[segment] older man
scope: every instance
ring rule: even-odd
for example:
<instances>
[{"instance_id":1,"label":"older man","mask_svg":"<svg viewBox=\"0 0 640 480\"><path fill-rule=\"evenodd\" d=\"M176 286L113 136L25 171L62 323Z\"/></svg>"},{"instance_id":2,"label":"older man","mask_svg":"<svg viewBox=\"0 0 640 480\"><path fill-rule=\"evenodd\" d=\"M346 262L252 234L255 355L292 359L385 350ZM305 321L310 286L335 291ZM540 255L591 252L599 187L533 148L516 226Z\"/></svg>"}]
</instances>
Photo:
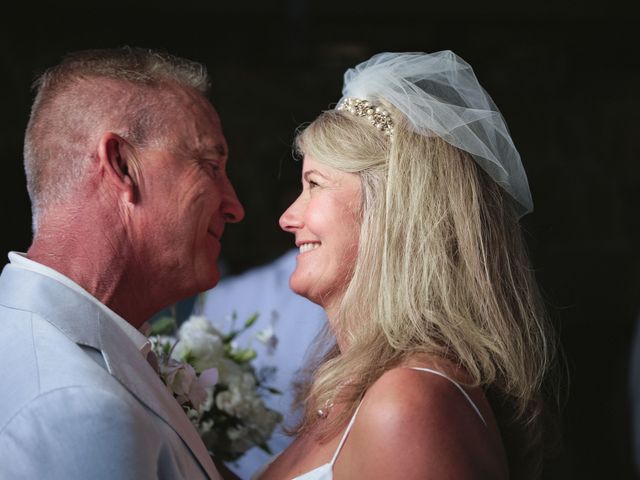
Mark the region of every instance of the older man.
<instances>
[{"instance_id":1,"label":"older man","mask_svg":"<svg viewBox=\"0 0 640 480\"><path fill-rule=\"evenodd\" d=\"M225 223L238 221L245 215L225 172L227 148L217 113L207 99L209 80L202 65L168 55L127 48L73 53L40 77L25 140L25 169L33 210L34 240L26 254L13 253L0 278L0 459L0 478L95 479L218 478L218 474L198 434L148 362L149 342L137 329L154 313L178 300L214 286L220 277L216 264Z\"/></svg>"}]
</instances>

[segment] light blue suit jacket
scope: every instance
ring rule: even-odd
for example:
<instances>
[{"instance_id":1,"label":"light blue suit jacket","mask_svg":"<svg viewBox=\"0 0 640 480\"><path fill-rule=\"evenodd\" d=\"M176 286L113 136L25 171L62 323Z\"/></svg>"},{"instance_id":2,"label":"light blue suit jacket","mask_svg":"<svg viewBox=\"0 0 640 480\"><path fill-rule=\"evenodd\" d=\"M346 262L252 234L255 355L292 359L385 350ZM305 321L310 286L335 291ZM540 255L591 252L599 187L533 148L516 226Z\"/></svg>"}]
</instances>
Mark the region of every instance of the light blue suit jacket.
<instances>
[{"instance_id":1,"label":"light blue suit jacket","mask_svg":"<svg viewBox=\"0 0 640 480\"><path fill-rule=\"evenodd\" d=\"M0 277L0 479L116 479L120 480L173 479L216 479L220 478L197 432L150 365L127 336L99 306L56 280L35 272L7 264Z\"/></svg>"}]
</instances>

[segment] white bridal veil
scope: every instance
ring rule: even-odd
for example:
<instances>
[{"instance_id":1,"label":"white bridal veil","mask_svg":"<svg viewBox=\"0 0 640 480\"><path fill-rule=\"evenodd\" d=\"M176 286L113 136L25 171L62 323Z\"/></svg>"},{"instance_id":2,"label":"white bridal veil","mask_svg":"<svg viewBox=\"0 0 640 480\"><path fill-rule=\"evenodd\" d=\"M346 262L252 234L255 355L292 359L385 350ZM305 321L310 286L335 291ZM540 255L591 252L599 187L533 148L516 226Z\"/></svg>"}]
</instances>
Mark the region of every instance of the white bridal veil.
<instances>
[{"instance_id":1,"label":"white bridal veil","mask_svg":"<svg viewBox=\"0 0 640 480\"><path fill-rule=\"evenodd\" d=\"M458 148L471 154L478 164L503 188L517 201L517 213L521 216L534 210L526 174L503 117L489 95L479 83L470 65L451 51L442 51L433 53L381 53L347 71L344 76L343 96L338 105L350 98L363 99L375 103L376 99L382 98L393 105L407 117L416 132L426 135L437 135Z\"/></svg>"}]
</instances>

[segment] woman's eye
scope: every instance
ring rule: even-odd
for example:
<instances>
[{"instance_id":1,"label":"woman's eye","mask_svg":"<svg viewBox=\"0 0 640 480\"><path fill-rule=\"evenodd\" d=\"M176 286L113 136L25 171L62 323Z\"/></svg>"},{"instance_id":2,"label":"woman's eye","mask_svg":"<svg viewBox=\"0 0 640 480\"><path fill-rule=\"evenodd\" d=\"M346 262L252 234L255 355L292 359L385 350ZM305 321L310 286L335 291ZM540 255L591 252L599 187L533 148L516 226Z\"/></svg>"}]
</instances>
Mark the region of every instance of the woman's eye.
<instances>
[{"instance_id":1,"label":"woman's eye","mask_svg":"<svg viewBox=\"0 0 640 480\"><path fill-rule=\"evenodd\" d=\"M311 180L308 181L309 189L312 189L319 186L319 184Z\"/></svg>"}]
</instances>

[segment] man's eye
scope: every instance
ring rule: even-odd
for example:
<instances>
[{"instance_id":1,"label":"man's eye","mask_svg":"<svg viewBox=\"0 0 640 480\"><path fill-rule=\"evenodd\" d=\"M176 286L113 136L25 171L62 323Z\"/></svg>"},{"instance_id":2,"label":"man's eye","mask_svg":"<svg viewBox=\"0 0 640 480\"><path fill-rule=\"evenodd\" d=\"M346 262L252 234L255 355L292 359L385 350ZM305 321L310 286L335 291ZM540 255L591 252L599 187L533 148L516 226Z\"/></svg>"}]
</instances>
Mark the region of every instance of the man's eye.
<instances>
[{"instance_id":1,"label":"man's eye","mask_svg":"<svg viewBox=\"0 0 640 480\"><path fill-rule=\"evenodd\" d=\"M319 186L319 184L311 180L308 181L309 189L312 189Z\"/></svg>"},{"instance_id":2,"label":"man's eye","mask_svg":"<svg viewBox=\"0 0 640 480\"><path fill-rule=\"evenodd\" d=\"M221 169L219 165L215 163L209 163L209 166L214 177L216 177L220 171Z\"/></svg>"}]
</instances>

